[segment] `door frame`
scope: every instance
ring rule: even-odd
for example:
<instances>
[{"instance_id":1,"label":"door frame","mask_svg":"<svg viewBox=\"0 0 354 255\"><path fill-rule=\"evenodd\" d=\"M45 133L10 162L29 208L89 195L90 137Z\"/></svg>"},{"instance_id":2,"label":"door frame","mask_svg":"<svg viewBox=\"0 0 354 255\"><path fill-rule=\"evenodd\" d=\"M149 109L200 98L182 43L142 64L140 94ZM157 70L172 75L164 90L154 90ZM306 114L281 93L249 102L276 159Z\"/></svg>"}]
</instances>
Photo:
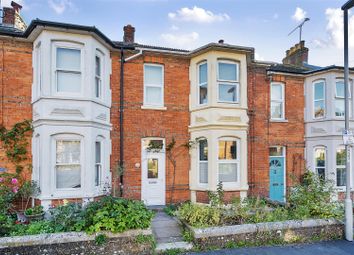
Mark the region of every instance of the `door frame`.
<instances>
[{"instance_id":1,"label":"door frame","mask_svg":"<svg viewBox=\"0 0 354 255\"><path fill-rule=\"evenodd\" d=\"M143 198L143 194L147 194L145 192L146 190L144 181L148 179L144 177L144 169L143 171L144 166L142 165L144 158L145 157L150 153L155 153L153 152L146 152L145 147L145 142L149 140L161 140L163 143L163 149L159 152L155 152L158 154L163 158L164 162L164 166L163 181L162 183L164 192L163 193L163 201L162 205L166 205L166 157L165 148L166 144L165 142L165 138L157 137L145 137L141 139L141 168L140 166L141 172L141 194L140 198L145 204L145 200Z\"/></svg>"},{"instance_id":2,"label":"door frame","mask_svg":"<svg viewBox=\"0 0 354 255\"><path fill-rule=\"evenodd\" d=\"M283 174L284 184L283 193L285 203L286 201L286 190L287 186L286 179L286 173L287 175L286 166L287 162L286 161L286 154L287 156L286 146L279 146L273 145L275 146L269 146L269 150L271 148L278 147L282 147L283 149L283 155L281 156L271 156L269 155L268 160L268 164L269 182L270 185L270 170L269 163L271 158L282 157L283 157L284 161ZM269 192L270 194L270 191Z\"/></svg>"}]
</instances>

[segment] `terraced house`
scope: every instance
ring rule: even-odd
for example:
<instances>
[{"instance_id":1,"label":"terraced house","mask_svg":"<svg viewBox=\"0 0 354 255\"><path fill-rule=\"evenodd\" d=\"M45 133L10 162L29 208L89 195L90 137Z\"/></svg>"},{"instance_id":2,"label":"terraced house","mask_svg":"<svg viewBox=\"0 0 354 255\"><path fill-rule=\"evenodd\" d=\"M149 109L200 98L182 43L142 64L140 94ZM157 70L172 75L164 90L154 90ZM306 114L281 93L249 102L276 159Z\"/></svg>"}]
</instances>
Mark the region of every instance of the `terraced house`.
<instances>
[{"instance_id":1,"label":"terraced house","mask_svg":"<svg viewBox=\"0 0 354 255\"><path fill-rule=\"evenodd\" d=\"M149 205L160 205L188 200L199 202L208 202L207 190L216 190L218 183L222 182L226 199L259 195L283 202L287 189L299 178L307 166L324 178L336 179L340 191L345 178L345 167L341 164L343 156L340 137L343 113L343 87L341 69L337 67L319 68L307 64L308 51L303 41L291 48L281 64L254 60L254 48L228 44L221 40L191 51L139 44L134 41L135 28L130 25L124 27L123 41L113 41L94 27L38 20L34 20L27 26L20 17L21 6L12 1L12 8L4 8L3 23L0 28L1 54L1 124L8 128L25 119L32 119L33 129L29 163L33 170L26 174L40 185L41 193L37 200L47 208L65 199L85 202L105 195L109 189L116 195L142 200ZM14 166L7 160L3 146L1 152L1 172L15 172Z\"/></svg>"}]
</instances>

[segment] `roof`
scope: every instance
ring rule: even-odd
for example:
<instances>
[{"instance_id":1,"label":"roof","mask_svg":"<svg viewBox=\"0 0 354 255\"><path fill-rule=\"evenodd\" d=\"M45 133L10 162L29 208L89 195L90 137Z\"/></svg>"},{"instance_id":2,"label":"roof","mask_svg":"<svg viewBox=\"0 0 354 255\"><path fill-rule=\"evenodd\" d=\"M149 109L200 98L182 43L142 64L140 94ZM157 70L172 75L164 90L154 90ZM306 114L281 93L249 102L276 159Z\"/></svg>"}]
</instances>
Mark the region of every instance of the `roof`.
<instances>
[{"instance_id":1,"label":"roof","mask_svg":"<svg viewBox=\"0 0 354 255\"><path fill-rule=\"evenodd\" d=\"M308 75L326 71L339 70L343 71L345 67L333 65L322 67L306 64L302 67L295 66L293 65L280 64L276 64L271 66L266 70L272 72L286 73L291 74ZM354 68L349 68L350 71L354 71Z\"/></svg>"},{"instance_id":2,"label":"roof","mask_svg":"<svg viewBox=\"0 0 354 255\"><path fill-rule=\"evenodd\" d=\"M133 47L140 48L156 50L167 51L171 51L179 53L183 53L186 54L190 52L189 50L174 48L159 46L148 45L144 44L135 43L131 45L135 46ZM121 41L114 41L113 43L117 45L120 45L124 43Z\"/></svg>"},{"instance_id":3,"label":"roof","mask_svg":"<svg viewBox=\"0 0 354 255\"><path fill-rule=\"evenodd\" d=\"M195 55L200 54L211 49L220 50L228 50L239 51L249 53L254 53L254 49L253 47L249 47L234 45L223 43L209 43L194 50L190 52L190 55Z\"/></svg>"}]
</instances>

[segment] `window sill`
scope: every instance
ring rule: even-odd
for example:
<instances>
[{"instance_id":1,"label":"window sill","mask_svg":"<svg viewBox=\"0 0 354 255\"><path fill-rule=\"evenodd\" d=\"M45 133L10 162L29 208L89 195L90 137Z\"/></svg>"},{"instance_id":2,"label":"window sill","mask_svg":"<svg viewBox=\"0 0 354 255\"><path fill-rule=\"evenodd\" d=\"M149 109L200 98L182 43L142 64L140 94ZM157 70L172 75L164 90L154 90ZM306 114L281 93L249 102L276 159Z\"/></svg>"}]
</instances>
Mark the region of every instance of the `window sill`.
<instances>
[{"instance_id":1,"label":"window sill","mask_svg":"<svg viewBox=\"0 0 354 255\"><path fill-rule=\"evenodd\" d=\"M279 123L288 123L288 120L286 119L270 119L270 122Z\"/></svg>"},{"instance_id":2,"label":"window sill","mask_svg":"<svg viewBox=\"0 0 354 255\"><path fill-rule=\"evenodd\" d=\"M141 109L148 110L159 110L163 111L167 110L167 107L161 106L149 106L143 105L142 104Z\"/></svg>"}]
</instances>

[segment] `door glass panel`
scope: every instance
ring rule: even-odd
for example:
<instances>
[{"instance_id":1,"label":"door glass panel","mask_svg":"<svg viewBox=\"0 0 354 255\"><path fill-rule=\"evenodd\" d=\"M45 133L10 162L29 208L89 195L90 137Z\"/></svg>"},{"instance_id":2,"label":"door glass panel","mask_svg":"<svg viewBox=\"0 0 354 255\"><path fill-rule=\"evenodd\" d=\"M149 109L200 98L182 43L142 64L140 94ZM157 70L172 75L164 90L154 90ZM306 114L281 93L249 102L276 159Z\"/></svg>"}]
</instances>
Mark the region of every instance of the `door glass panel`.
<instances>
[{"instance_id":1,"label":"door glass panel","mask_svg":"<svg viewBox=\"0 0 354 255\"><path fill-rule=\"evenodd\" d=\"M283 147L270 147L269 150L269 155L272 156L284 156Z\"/></svg>"},{"instance_id":2,"label":"door glass panel","mask_svg":"<svg viewBox=\"0 0 354 255\"><path fill-rule=\"evenodd\" d=\"M157 179L158 177L158 159L148 159L148 179Z\"/></svg>"}]
</instances>

